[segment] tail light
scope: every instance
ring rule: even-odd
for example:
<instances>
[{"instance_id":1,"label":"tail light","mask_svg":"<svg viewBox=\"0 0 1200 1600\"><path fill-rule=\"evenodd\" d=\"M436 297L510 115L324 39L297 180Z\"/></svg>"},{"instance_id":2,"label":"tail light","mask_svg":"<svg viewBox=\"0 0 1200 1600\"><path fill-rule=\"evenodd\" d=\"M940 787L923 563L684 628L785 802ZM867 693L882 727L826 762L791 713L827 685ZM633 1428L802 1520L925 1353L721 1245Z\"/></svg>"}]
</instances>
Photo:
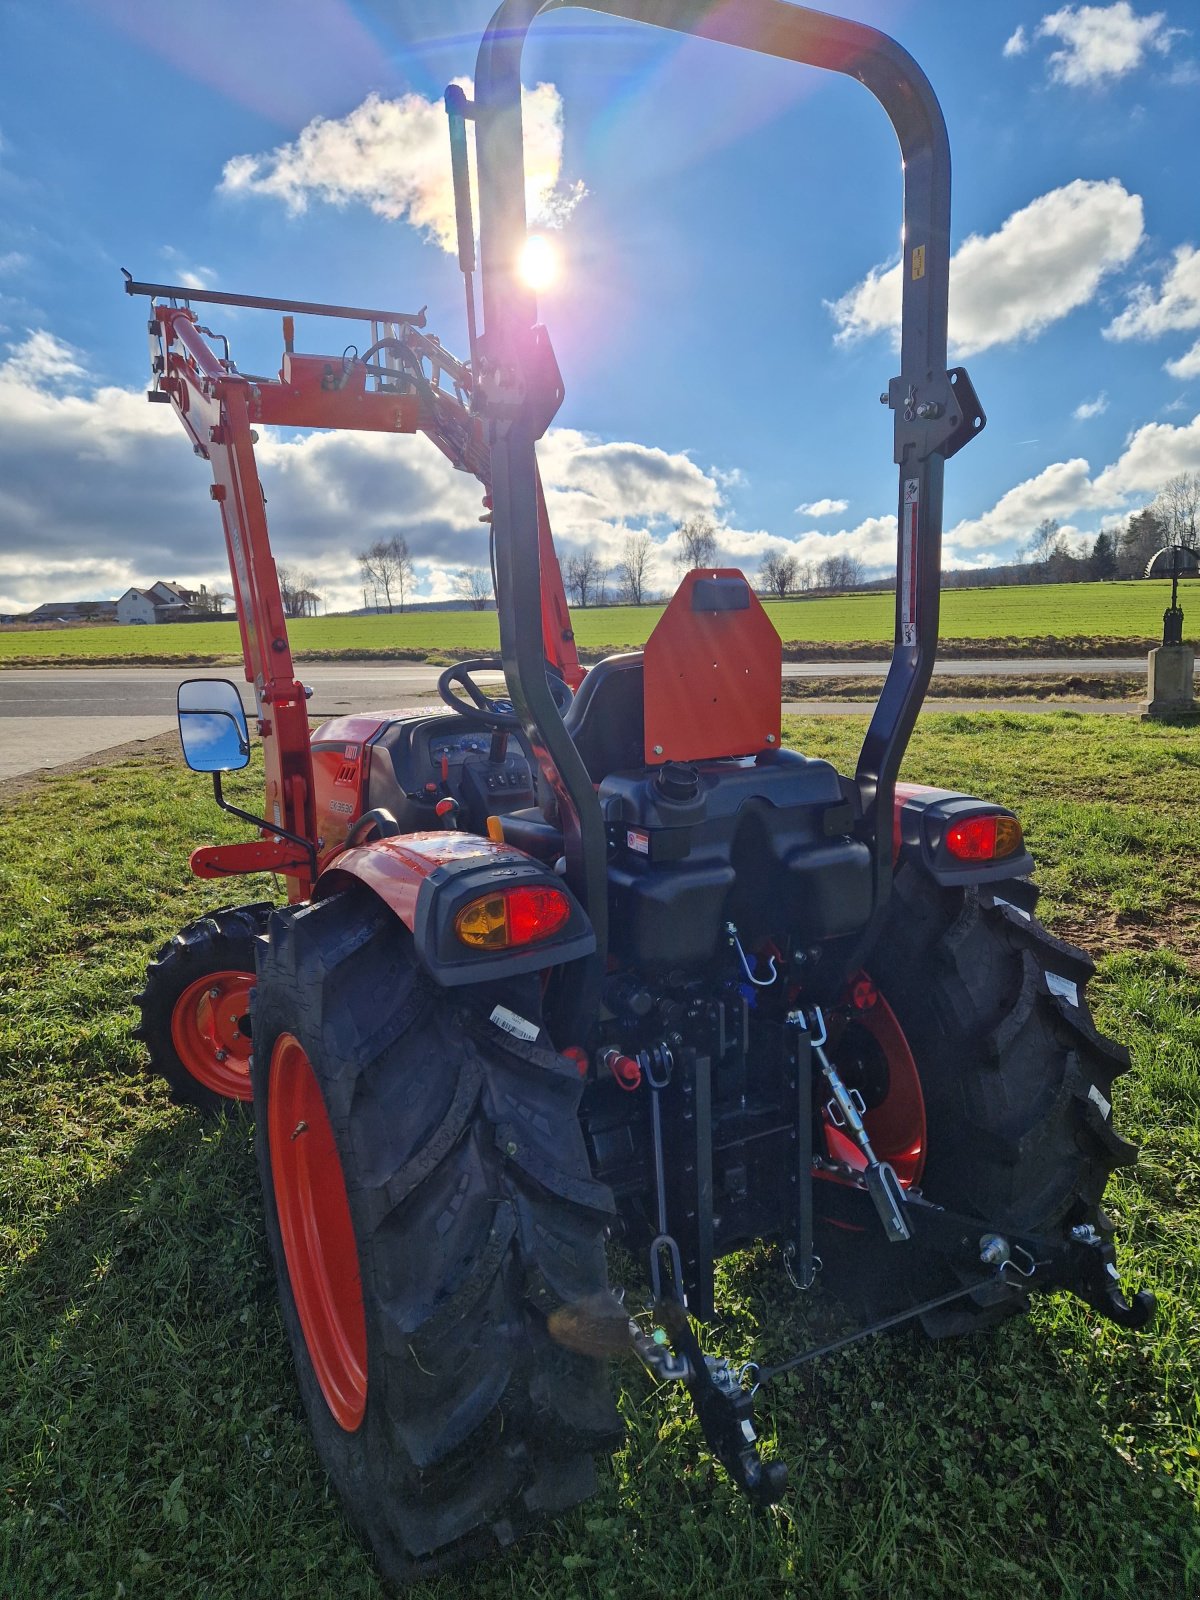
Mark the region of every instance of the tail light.
<instances>
[{"instance_id":1,"label":"tail light","mask_svg":"<svg viewBox=\"0 0 1200 1600\"><path fill-rule=\"evenodd\" d=\"M505 891L494 892L471 901L458 912L454 922L456 936L461 943L481 950L501 950L530 944L551 936L564 927L571 915L571 902L564 891L552 887L519 886Z\"/></svg>"},{"instance_id":2,"label":"tail light","mask_svg":"<svg viewBox=\"0 0 1200 1600\"><path fill-rule=\"evenodd\" d=\"M1017 852L1023 846L1023 836L1020 824L1014 816L985 814L970 816L951 825L945 835L945 847L950 855L963 862L984 862L1003 858Z\"/></svg>"}]
</instances>

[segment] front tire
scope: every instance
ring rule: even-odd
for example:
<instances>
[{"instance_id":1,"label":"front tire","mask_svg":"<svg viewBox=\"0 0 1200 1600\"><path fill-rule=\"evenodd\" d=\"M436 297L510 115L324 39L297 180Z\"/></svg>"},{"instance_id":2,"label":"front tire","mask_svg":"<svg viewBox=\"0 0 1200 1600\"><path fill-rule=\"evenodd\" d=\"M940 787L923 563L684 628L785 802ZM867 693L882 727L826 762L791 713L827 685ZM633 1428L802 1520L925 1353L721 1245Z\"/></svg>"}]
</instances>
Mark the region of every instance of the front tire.
<instances>
[{"instance_id":1,"label":"front tire","mask_svg":"<svg viewBox=\"0 0 1200 1600\"><path fill-rule=\"evenodd\" d=\"M577 1113L581 1084L577 1069L540 1040L529 1046L502 1033L487 1019L498 995L440 989L414 964L407 932L368 891L356 889L307 907L275 913L254 998L256 1147L282 1312L318 1454L385 1574L399 1582L508 1542L541 1517L566 1510L595 1489L593 1453L614 1447L620 1432L603 1365L553 1343L546 1322L553 1310L606 1292L605 1236L612 1196L592 1179ZM506 1004L537 1019L537 981L516 980Z\"/></svg>"},{"instance_id":2,"label":"front tire","mask_svg":"<svg viewBox=\"0 0 1200 1600\"><path fill-rule=\"evenodd\" d=\"M135 998L142 1016L133 1036L146 1043L151 1071L166 1080L175 1103L191 1105L209 1117L251 1101L249 1015L250 993L255 983L255 948L273 908L269 902L212 911L188 925L159 948L147 967L145 987Z\"/></svg>"},{"instance_id":3,"label":"front tire","mask_svg":"<svg viewBox=\"0 0 1200 1600\"><path fill-rule=\"evenodd\" d=\"M927 1156L920 1186L930 1201L984 1220L989 1228L1056 1235L1079 1223L1112 1232L1100 1206L1112 1171L1134 1162L1137 1152L1116 1133L1111 1121L1113 1082L1130 1064L1125 1048L1097 1033L1087 1004L1086 987L1096 968L1086 953L1053 937L1033 914L1038 892L1024 879L960 889L940 887L911 862L897 872L886 926L867 965L899 1020L918 1069L927 1118ZM945 1266L928 1256L903 1265L903 1246L881 1246L862 1253L855 1276L877 1315L936 1295L954 1285ZM999 1288L925 1315L925 1330L935 1337L971 1331L1027 1309L1029 1299L1018 1290Z\"/></svg>"}]
</instances>

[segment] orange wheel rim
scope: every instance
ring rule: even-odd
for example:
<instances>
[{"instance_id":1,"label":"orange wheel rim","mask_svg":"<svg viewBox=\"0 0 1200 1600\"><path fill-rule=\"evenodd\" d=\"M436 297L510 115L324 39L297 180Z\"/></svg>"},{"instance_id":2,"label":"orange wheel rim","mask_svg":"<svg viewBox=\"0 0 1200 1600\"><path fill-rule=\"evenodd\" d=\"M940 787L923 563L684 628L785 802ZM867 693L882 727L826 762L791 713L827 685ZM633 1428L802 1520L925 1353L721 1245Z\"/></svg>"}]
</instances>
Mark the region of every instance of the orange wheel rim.
<instances>
[{"instance_id":1,"label":"orange wheel rim","mask_svg":"<svg viewBox=\"0 0 1200 1600\"><path fill-rule=\"evenodd\" d=\"M270 1067L268 1110L268 1135L274 1196L290 1284L312 1366L330 1412L343 1430L352 1431L360 1425L366 1406L366 1336L361 1279L344 1175L320 1089L307 1054L294 1036L284 1032L275 1044Z\"/></svg>"},{"instance_id":2,"label":"orange wheel rim","mask_svg":"<svg viewBox=\"0 0 1200 1600\"><path fill-rule=\"evenodd\" d=\"M253 973L228 970L214 972L190 984L180 995L172 1013L171 1026L172 1042L177 1055L189 1074L205 1088L225 1098L249 1102L252 1098L249 1062L252 1042L240 1025L250 1008L250 993L256 983Z\"/></svg>"}]
</instances>

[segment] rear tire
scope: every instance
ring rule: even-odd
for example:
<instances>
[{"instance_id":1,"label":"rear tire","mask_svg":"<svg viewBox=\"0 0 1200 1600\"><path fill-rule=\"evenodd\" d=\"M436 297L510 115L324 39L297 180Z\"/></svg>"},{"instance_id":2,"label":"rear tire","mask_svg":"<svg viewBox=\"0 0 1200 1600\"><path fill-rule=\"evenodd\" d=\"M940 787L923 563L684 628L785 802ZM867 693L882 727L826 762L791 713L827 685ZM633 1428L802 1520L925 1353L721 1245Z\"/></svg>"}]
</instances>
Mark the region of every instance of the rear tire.
<instances>
[{"instance_id":1,"label":"rear tire","mask_svg":"<svg viewBox=\"0 0 1200 1600\"><path fill-rule=\"evenodd\" d=\"M488 1021L496 993L442 990L414 965L408 933L370 892L358 888L308 907L280 911L272 918L254 1000L256 1148L283 1317L318 1454L386 1576L400 1582L509 1542L541 1517L561 1512L594 1492L594 1452L613 1448L621 1435L604 1366L552 1342L546 1319L557 1307L606 1293L605 1239L612 1195L592 1178L577 1112L582 1085L576 1067L545 1044L513 1040ZM294 1185L295 1140L309 1140L326 1112L330 1134L324 1189L344 1185L360 1300L345 1288L336 1210ZM299 1047L312 1077L320 1112L287 1129L271 1098L294 1093ZM321 1229L328 1231L329 1294L313 1293L313 1262L287 1241L299 1232L317 1240L316 1277L321 1278ZM505 1002L527 1018L539 1018L536 979L509 984ZM354 1379L353 1348L364 1351L361 1394L338 1391L338 1351L348 1343L353 1352L341 1375ZM320 1331L330 1303L349 1335L340 1345Z\"/></svg>"},{"instance_id":2,"label":"rear tire","mask_svg":"<svg viewBox=\"0 0 1200 1600\"><path fill-rule=\"evenodd\" d=\"M255 948L273 908L270 902L213 911L182 929L158 950L147 967L144 990L135 997L142 1019L132 1034L146 1044L151 1071L167 1080L174 1102L190 1105L210 1116L249 1102L252 1097L249 1066L250 1040L246 1025L255 973Z\"/></svg>"},{"instance_id":3,"label":"rear tire","mask_svg":"<svg viewBox=\"0 0 1200 1600\"><path fill-rule=\"evenodd\" d=\"M1100 1206L1111 1172L1136 1160L1136 1150L1117 1135L1110 1118L1113 1081L1130 1065L1126 1050L1097 1032L1084 993L1095 968L1089 955L1049 934L1033 913L1038 891L1024 879L961 889L941 888L913 864L904 864L897 873L887 923L867 965L900 1022L918 1068L927 1116L927 1157L920 1188L931 1201L980 1218L993 1228L1055 1234L1082 1222L1112 1232ZM878 1316L954 1287L948 1268L929 1256L904 1262L905 1247L871 1244L851 1266L860 1299ZM1028 1309L1028 1296L1000 1288L929 1313L922 1320L932 1337L967 1332Z\"/></svg>"}]
</instances>

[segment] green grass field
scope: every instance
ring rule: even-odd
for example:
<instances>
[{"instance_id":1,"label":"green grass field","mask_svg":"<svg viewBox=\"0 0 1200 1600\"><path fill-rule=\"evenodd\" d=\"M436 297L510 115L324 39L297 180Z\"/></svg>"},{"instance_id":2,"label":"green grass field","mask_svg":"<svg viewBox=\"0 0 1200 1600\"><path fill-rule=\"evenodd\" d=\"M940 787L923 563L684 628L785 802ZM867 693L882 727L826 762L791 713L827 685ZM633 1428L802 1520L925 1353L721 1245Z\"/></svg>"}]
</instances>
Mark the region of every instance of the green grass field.
<instances>
[{"instance_id":1,"label":"green grass field","mask_svg":"<svg viewBox=\"0 0 1200 1600\"><path fill-rule=\"evenodd\" d=\"M1033 1316L979 1340L933 1346L907 1330L808 1366L773 1392L762 1431L794 1473L785 1505L756 1517L710 1461L687 1405L631 1368L618 1373L629 1438L590 1504L481 1569L413 1589L414 1600L698 1600L728 1596L873 1600L1176 1599L1200 1592L1200 964L1200 753L1194 732L1115 719L996 715L923 717L904 776L970 787L1016 806L1040 864L1048 922L1105 950L1092 996L1100 1026L1130 1046L1134 1070L1118 1082L1114 1118L1142 1147L1141 1162L1108 1192L1126 1266L1160 1296L1155 1331L1130 1337L1069 1300L1038 1301ZM18 798L0 796L0 1294L0 1594L13 1600L383 1600L384 1591L312 1455L277 1316L247 1125L239 1118L207 1126L144 1078L130 999L155 944L206 908L238 897L236 887L192 881L185 860L196 842L245 836L165 747L113 768L42 778ZM837 1305L819 1289L802 1302L787 1288L776 1253L760 1248L722 1264L718 1348L738 1357L781 1355L843 1327ZM848 765L862 737L863 717L789 720L788 741ZM232 798L254 803L250 774L229 784Z\"/></svg>"},{"instance_id":2,"label":"green grass field","mask_svg":"<svg viewBox=\"0 0 1200 1600\"><path fill-rule=\"evenodd\" d=\"M941 602L943 639L992 639L1008 643L1031 639L1144 639L1159 635L1166 592L1163 585L1131 582L946 591ZM497 621L493 613L430 612L388 616L299 619L289 625L293 648L299 658L329 653L386 654L397 651L425 654L466 649L487 653L498 645ZM183 660L240 655L236 622L26 631L0 630L0 664L22 660L176 658ZM891 640L894 602L890 594L876 593L767 604L766 608L783 640L834 643ZM581 649L643 645L662 608L650 606L577 611L572 616Z\"/></svg>"}]
</instances>

